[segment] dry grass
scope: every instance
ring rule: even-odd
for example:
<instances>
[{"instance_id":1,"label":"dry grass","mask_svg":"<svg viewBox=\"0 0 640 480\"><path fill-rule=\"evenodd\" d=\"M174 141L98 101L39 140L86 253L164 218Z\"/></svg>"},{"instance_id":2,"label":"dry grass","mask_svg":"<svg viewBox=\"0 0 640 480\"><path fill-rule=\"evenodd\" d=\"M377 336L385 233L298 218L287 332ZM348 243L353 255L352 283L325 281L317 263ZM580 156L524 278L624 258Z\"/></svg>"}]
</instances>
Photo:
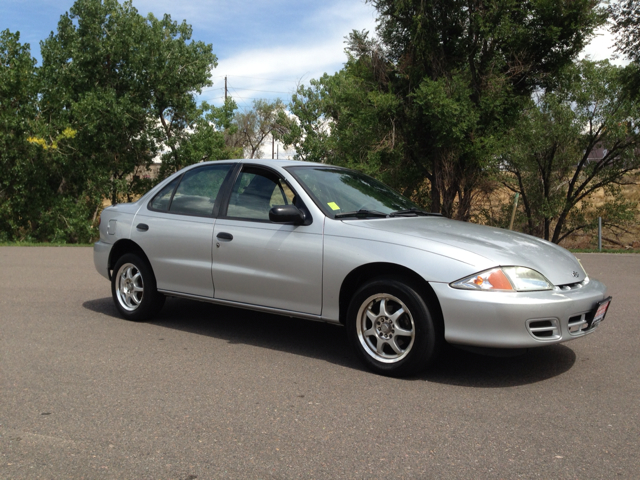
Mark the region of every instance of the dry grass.
<instances>
[{"instance_id":1,"label":"dry grass","mask_svg":"<svg viewBox=\"0 0 640 480\"><path fill-rule=\"evenodd\" d=\"M625 199L636 203L635 216L635 222L631 225L625 227L626 232L613 233L607 231L603 232L603 248L624 249L640 249L640 185L626 185L622 187L623 195ZM597 245L597 233L592 234L577 234L568 238L565 246L572 248L588 248ZM600 190L593 195L592 201L595 207L601 206L607 199L605 192ZM640 176L640 173L636 175Z\"/></svg>"},{"instance_id":2,"label":"dry grass","mask_svg":"<svg viewBox=\"0 0 640 480\"><path fill-rule=\"evenodd\" d=\"M603 229L603 248L624 250L631 249L640 249L640 184L622 186L622 193L626 201L636 202L635 221L630 225L623 226L625 231L613 231L609 229ZM514 193L503 187L494 190L484 196L476 205L473 214L475 218L479 218L481 223L486 223L482 220L488 217L481 212L489 212L489 216L493 218L499 217L504 208L513 205ZM560 245L570 249L592 249L597 247L597 231L592 232L579 232L563 240ZM607 193L601 188L593 194L590 201L594 208L600 207L609 199ZM629 177L631 181L640 182L640 170ZM522 218L521 204L519 206L519 218ZM519 230L516 223L514 230Z\"/></svg>"}]
</instances>

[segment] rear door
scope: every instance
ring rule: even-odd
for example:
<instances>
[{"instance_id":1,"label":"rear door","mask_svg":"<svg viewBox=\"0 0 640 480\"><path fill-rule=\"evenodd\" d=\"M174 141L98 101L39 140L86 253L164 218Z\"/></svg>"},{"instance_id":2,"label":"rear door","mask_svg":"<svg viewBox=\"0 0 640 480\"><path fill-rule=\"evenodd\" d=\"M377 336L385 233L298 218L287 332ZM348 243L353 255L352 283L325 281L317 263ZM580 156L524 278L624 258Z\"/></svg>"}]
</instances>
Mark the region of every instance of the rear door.
<instances>
[{"instance_id":1,"label":"rear door","mask_svg":"<svg viewBox=\"0 0 640 480\"><path fill-rule=\"evenodd\" d=\"M212 248L214 222L222 185L235 165L231 163L211 164L190 170L164 187L148 204L141 207L134 221L131 239L141 247L148 257L156 277L158 289L212 298L214 290L211 274Z\"/></svg>"}]
</instances>

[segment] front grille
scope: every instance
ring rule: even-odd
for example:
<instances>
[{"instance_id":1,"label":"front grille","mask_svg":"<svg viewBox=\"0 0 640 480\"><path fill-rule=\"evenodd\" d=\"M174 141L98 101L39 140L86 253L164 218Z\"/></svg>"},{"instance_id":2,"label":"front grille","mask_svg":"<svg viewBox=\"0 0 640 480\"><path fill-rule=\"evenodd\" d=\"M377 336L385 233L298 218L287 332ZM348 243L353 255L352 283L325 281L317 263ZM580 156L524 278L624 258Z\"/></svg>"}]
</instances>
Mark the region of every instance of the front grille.
<instances>
[{"instance_id":1,"label":"front grille","mask_svg":"<svg viewBox=\"0 0 640 480\"><path fill-rule=\"evenodd\" d=\"M554 287L554 290L559 291L571 291L580 289L587 285L590 281L589 277L585 277L584 281L568 284L562 285L558 285Z\"/></svg>"},{"instance_id":2,"label":"front grille","mask_svg":"<svg viewBox=\"0 0 640 480\"><path fill-rule=\"evenodd\" d=\"M568 329L570 334L575 335L579 334L583 332L587 329L589 325L586 319L587 314L583 314L570 317L568 323Z\"/></svg>"},{"instance_id":3,"label":"front grille","mask_svg":"<svg viewBox=\"0 0 640 480\"><path fill-rule=\"evenodd\" d=\"M539 340L553 340L561 338L558 319L552 318L550 319L532 319L527 321L527 329L533 337Z\"/></svg>"}]
</instances>

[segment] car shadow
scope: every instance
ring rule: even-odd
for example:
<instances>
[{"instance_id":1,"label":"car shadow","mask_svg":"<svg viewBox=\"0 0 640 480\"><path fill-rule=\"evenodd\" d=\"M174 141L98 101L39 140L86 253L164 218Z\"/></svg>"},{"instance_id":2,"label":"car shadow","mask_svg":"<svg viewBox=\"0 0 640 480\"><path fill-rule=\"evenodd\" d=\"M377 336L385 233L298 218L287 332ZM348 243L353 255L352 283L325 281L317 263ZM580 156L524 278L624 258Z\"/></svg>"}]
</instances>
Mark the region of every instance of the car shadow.
<instances>
[{"instance_id":1,"label":"car shadow","mask_svg":"<svg viewBox=\"0 0 640 480\"><path fill-rule=\"evenodd\" d=\"M557 344L530 349L519 355L511 357L497 357L469 352L447 345L435 364L427 371L419 378L429 382L469 387L486 388L498 388L525 385L540 382L560 375L571 369L576 360L576 354L572 349L564 345Z\"/></svg>"},{"instance_id":2,"label":"car shadow","mask_svg":"<svg viewBox=\"0 0 640 480\"><path fill-rule=\"evenodd\" d=\"M361 369L358 360L352 352L343 327L322 322L306 321L300 319L223 306L202 302L169 297L158 315L147 323L163 327L224 340L231 344L244 344L271 349L322 360L342 366L355 369ZM88 309L123 321L110 297L85 302L83 306Z\"/></svg>"},{"instance_id":3,"label":"car shadow","mask_svg":"<svg viewBox=\"0 0 640 480\"><path fill-rule=\"evenodd\" d=\"M168 298L158 317L148 323L163 327L224 340L232 344L246 344L285 352L317 359L356 370L365 370L352 352L343 327L331 324L316 322L176 298ZM425 372L407 380L480 388L497 388L530 384L558 376L571 369L576 360L574 351L563 345L558 345L536 348L516 357L492 357L464 351L447 345L436 363ZM84 308L123 321L109 296L82 303Z\"/></svg>"}]
</instances>

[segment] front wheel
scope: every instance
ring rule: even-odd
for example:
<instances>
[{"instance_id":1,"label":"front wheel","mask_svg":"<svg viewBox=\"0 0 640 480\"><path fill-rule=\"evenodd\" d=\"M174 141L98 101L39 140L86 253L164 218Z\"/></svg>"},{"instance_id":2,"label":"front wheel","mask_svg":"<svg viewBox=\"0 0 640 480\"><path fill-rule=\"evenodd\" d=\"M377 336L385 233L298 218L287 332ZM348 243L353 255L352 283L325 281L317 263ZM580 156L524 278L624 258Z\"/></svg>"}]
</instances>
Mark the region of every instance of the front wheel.
<instances>
[{"instance_id":1,"label":"front wheel","mask_svg":"<svg viewBox=\"0 0 640 480\"><path fill-rule=\"evenodd\" d=\"M352 298L347 315L347 328L350 341L358 356L368 368L379 374L398 377L414 374L424 369L435 359L443 342L441 330L424 299L413 285L401 279L390 277L383 277L371 281L361 286Z\"/></svg>"},{"instance_id":2,"label":"front wheel","mask_svg":"<svg viewBox=\"0 0 640 480\"><path fill-rule=\"evenodd\" d=\"M157 313L163 306L165 297L157 291L155 278L151 268L145 260L134 254L126 254L119 258L114 267L112 279L112 294L114 302L123 318L134 321L141 321L149 319Z\"/></svg>"}]
</instances>

